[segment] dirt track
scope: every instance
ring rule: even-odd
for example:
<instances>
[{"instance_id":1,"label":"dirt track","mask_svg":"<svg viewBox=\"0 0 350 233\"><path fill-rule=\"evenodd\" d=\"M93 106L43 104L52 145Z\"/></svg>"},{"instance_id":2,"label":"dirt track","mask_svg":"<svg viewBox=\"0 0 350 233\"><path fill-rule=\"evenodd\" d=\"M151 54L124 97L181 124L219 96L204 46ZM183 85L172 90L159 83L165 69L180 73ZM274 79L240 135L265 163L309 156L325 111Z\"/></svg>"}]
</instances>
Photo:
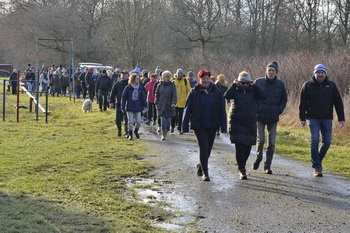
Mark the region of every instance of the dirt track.
<instances>
[{"instance_id":1,"label":"dirt track","mask_svg":"<svg viewBox=\"0 0 350 233\"><path fill-rule=\"evenodd\" d=\"M350 180L337 175L327 173L327 167L322 178L316 178L312 176L310 164L305 164L289 159L277 156L274 157L272 169L275 174L271 175L264 174L261 165L258 171L252 171L251 166L254 159L253 150L247 165L249 180L239 180L234 155L234 146L230 144L227 135L220 135L216 139L209 163L210 182L204 182L196 174L195 166L198 161L198 147L195 137L192 133L181 135L168 135L167 142L161 141L155 130L155 126L149 126L142 124L142 137L149 145L147 160L152 162L156 168L151 175L158 180L166 180L169 185L159 193L162 200L170 203L173 212L180 211L178 218L159 225L173 231L224 232L350 232ZM197 227L190 227L188 222L197 222Z\"/></svg>"}]
</instances>

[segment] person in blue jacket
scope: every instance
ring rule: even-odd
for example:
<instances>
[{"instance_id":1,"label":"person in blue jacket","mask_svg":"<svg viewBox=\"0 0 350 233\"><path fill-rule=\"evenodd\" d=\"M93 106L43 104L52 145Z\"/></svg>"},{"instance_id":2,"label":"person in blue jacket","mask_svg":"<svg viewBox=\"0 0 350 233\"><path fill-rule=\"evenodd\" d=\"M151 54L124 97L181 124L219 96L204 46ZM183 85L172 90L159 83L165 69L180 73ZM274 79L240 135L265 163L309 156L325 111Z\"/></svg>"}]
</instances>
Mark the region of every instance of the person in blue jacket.
<instances>
[{"instance_id":1,"label":"person in blue jacket","mask_svg":"<svg viewBox=\"0 0 350 233\"><path fill-rule=\"evenodd\" d=\"M141 112L146 109L146 102L145 91L143 87L140 83L140 76L136 73L132 73L129 78L128 84L125 88L122 95L122 111L127 113L128 122L129 140L133 140L133 131L136 137L136 138L140 138L138 131L141 125ZM134 132L133 129L134 121L136 122Z\"/></svg>"},{"instance_id":2,"label":"person in blue jacket","mask_svg":"<svg viewBox=\"0 0 350 233\"><path fill-rule=\"evenodd\" d=\"M216 135L217 129L221 127L221 131L225 133L227 129L227 125L225 104L225 100L220 92L210 80L211 72L208 70L201 69L198 74L199 81L189 94L186 101L183 120L183 132L189 132L189 122L195 134L199 145L199 155L200 163L197 164L197 175L202 177L203 181L210 181L208 170L208 162Z\"/></svg>"},{"instance_id":3,"label":"person in blue jacket","mask_svg":"<svg viewBox=\"0 0 350 233\"><path fill-rule=\"evenodd\" d=\"M287 94L285 86L282 80L277 77L278 70L278 66L277 62L272 62L266 66L266 76L259 78L255 80L255 85L259 86L262 91L264 92L267 97L265 100L258 100L258 106L257 137L256 152L257 156L256 160L253 165L253 169L256 170L259 168L259 165L263 158L263 152L265 140L265 129L266 127L268 138L268 145L266 151L266 160L264 166L264 170L266 174L272 174L271 165L274 153L275 147L276 138L277 130L277 124L279 120L279 116L284 110L286 106L287 102Z\"/></svg>"},{"instance_id":4,"label":"person in blue jacket","mask_svg":"<svg viewBox=\"0 0 350 233\"><path fill-rule=\"evenodd\" d=\"M236 154L236 158L241 179L247 180L246 169L246 163L250 154L252 146L256 143L257 133L257 110L258 100L262 100L266 98L266 96L262 90L256 85L252 83L252 78L246 71L242 71L232 85L223 96L229 100L233 99L234 100L230 107L229 120L229 131L231 143L235 143Z\"/></svg>"}]
</instances>

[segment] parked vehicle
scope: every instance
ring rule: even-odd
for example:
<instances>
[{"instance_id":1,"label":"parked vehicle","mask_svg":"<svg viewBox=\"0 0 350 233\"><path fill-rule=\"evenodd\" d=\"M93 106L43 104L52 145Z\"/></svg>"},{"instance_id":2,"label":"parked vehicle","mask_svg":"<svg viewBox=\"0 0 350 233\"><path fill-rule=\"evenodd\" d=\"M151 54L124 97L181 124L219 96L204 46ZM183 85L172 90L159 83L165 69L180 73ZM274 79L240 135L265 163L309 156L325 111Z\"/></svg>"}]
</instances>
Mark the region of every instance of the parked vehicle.
<instances>
[{"instance_id":1,"label":"parked vehicle","mask_svg":"<svg viewBox=\"0 0 350 233\"><path fill-rule=\"evenodd\" d=\"M3 77L9 77L10 75L13 71L13 65L11 64L0 64L0 76Z\"/></svg>"}]
</instances>

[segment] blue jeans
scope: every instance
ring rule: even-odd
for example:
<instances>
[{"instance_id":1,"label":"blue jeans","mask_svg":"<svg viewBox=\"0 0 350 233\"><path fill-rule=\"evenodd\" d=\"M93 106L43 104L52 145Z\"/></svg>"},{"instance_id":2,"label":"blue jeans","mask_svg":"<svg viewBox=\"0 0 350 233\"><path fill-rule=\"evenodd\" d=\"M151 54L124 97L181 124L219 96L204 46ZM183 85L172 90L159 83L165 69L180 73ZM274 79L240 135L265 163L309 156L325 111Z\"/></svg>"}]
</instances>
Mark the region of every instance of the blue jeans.
<instances>
[{"instance_id":1,"label":"blue jeans","mask_svg":"<svg viewBox=\"0 0 350 233\"><path fill-rule=\"evenodd\" d=\"M310 135L310 152L311 156L312 166L315 169L322 169L322 164L321 166L322 161L326 154L331 144L332 134L332 120L328 119L308 119L307 121L308 123ZM322 144L319 148L319 141L320 133L321 131L322 139Z\"/></svg>"},{"instance_id":2,"label":"blue jeans","mask_svg":"<svg viewBox=\"0 0 350 233\"><path fill-rule=\"evenodd\" d=\"M172 117L161 117L161 126L163 131L169 130L170 129L170 125L171 123Z\"/></svg>"},{"instance_id":3,"label":"blue jeans","mask_svg":"<svg viewBox=\"0 0 350 233\"><path fill-rule=\"evenodd\" d=\"M133 125L135 120L135 128L138 129L140 128L141 124L141 112L133 112L127 111L126 114L127 112L128 124L128 129L129 131L133 130Z\"/></svg>"}]
</instances>

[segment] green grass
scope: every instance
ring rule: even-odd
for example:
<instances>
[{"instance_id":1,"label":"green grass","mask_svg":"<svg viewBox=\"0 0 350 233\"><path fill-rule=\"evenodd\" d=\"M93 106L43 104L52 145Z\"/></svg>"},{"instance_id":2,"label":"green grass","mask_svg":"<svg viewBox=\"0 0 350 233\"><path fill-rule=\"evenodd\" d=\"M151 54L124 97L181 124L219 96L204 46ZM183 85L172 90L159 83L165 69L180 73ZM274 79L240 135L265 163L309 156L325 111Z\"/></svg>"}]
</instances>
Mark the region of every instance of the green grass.
<instances>
[{"instance_id":1,"label":"green grass","mask_svg":"<svg viewBox=\"0 0 350 233\"><path fill-rule=\"evenodd\" d=\"M61 97L57 98L50 97L50 110L49 123L45 124L44 115L40 112L39 121L35 121L35 114L24 109L20 109L20 123L15 122L15 110L8 110L8 116L6 122L1 122L0 151L0 232L151 232L160 230L151 225L151 220L159 216L150 206L134 201L135 194L134 189L126 186L125 177L146 177L152 166L139 158L144 155L142 140L131 141L116 136L116 127L114 123L114 111L99 112L95 103L93 113L83 114L81 108L82 101L77 99L75 104L67 98ZM15 107L15 96L7 96L7 109ZM21 101L28 104L25 94L21 94Z\"/></svg>"},{"instance_id":2,"label":"green grass","mask_svg":"<svg viewBox=\"0 0 350 233\"><path fill-rule=\"evenodd\" d=\"M310 164L310 171L311 169L311 163L309 143L309 135L308 128L294 127L280 123L278 127L277 139L276 146L276 153L282 156L288 157L302 161ZM336 122L334 122L332 143L330 148L327 154L322 163L323 167L328 171L339 173L344 175L350 178L350 155L349 153L350 143L348 139L348 128L340 129L335 126Z\"/></svg>"}]
</instances>

